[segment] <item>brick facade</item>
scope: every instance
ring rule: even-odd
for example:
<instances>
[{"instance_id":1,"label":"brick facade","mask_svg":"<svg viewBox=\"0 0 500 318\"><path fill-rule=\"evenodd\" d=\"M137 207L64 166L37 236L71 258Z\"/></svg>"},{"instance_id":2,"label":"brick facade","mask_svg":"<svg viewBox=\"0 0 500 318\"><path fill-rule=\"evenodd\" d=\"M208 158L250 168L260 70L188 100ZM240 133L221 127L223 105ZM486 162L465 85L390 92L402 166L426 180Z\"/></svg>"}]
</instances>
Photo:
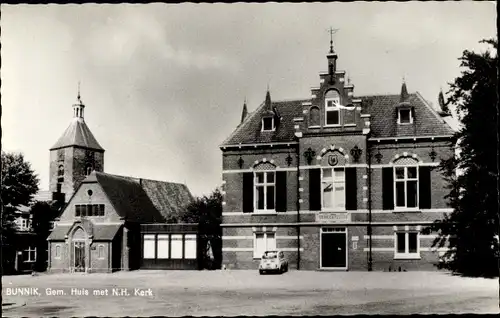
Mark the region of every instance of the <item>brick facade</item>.
<instances>
[{"instance_id":1,"label":"brick facade","mask_svg":"<svg viewBox=\"0 0 500 318\"><path fill-rule=\"evenodd\" d=\"M271 101L269 91L265 102L249 115L244 111L242 122L221 146L223 175L223 263L227 268L242 269L257 269L260 257L254 253L256 246L256 233L269 233L277 249L283 250L289 261L290 268L309 270L331 269L350 270L367 270L370 266L374 270L431 270L439 260L439 252L430 248L435 235L422 235L420 230L450 211L444 198L447 193L446 183L437 167L439 161L452 155L451 141L453 132L419 94L408 94L404 83L400 95L382 96L354 97L354 86L345 81L345 72L335 70L337 55L331 52L328 56L329 72L320 74L320 86L311 90L311 99L296 101ZM341 168L342 182L329 181L327 173L334 170L324 168ZM263 118L275 115L273 130L264 131ZM259 210L260 205L269 200L275 200L274 208ZM270 187L264 180L263 173L274 173ZM331 95L339 104L352 108L331 108ZM409 122L398 123L402 114L410 114ZM285 175L286 183L282 186L274 178ZM331 202L343 208L328 208L324 205ZM337 197L331 200L324 197L335 191ZM268 189L260 194L259 186ZM285 211L277 210L277 206L286 207ZM275 191L274 196L269 196L268 191Z\"/></svg>"}]
</instances>

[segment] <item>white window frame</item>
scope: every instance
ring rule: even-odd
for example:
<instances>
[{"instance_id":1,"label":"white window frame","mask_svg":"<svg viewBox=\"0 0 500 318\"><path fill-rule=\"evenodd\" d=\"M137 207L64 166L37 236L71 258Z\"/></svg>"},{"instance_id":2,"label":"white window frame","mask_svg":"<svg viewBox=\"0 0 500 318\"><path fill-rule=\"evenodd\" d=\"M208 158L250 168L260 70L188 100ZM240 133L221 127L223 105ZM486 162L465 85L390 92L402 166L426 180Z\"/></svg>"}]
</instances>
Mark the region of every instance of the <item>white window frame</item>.
<instances>
[{"instance_id":1,"label":"white window frame","mask_svg":"<svg viewBox=\"0 0 500 318\"><path fill-rule=\"evenodd\" d=\"M322 167L321 170L321 207L322 211L346 211L346 185L345 170L345 166L336 166L334 167ZM331 181L332 187L332 207L324 207L324 195L323 184L325 183L324 170L328 170L327 169L331 170L332 174ZM343 208L337 208L335 205L335 183L343 183L344 189L344 204ZM343 180L335 180L335 169L342 170L343 172Z\"/></svg>"},{"instance_id":2,"label":"white window frame","mask_svg":"<svg viewBox=\"0 0 500 318\"><path fill-rule=\"evenodd\" d=\"M275 122L274 117L269 116L267 117L263 117L262 120L262 126L261 131L275 131ZM264 121L265 119L269 119L269 118L271 119L272 126L272 130L264 129Z\"/></svg>"},{"instance_id":3,"label":"white window frame","mask_svg":"<svg viewBox=\"0 0 500 318\"><path fill-rule=\"evenodd\" d=\"M184 237L184 259L196 259L197 257L197 235L195 234L185 234ZM192 244L188 244L188 242L190 243Z\"/></svg>"},{"instance_id":4,"label":"white window frame","mask_svg":"<svg viewBox=\"0 0 500 318\"><path fill-rule=\"evenodd\" d=\"M276 213L276 170L255 170L254 173L254 209L255 213ZM273 195L274 199L274 209L268 209L267 195L268 189L271 185L275 191ZM259 197L258 196L258 188L263 186L264 190L264 209L259 209L258 206ZM264 182L259 184L257 175L259 173L264 173ZM273 182L267 182L268 177L268 173L272 173L274 175Z\"/></svg>"},{"instance_id":5,"label":"white window frame","mask_svg":"<svg viewBox=\"0 0 500 318\"><path fill-rule=\"evenodd\" d=\"M32 250L32 248L30 245L27 250L26 248L24 251L28 252L28 259L24 259L24 262L27 263L32 263L36 262L37 254L37 249L35 246ZM32 261L31 256L31 252L34 252L34 258Z\"/></svg>"},{"instance_id":6,"label":"white window frame","mask_svg":"<svg viewBox=\"0 0 500 318\"><path fill-rule=\"evenodd\" d=\"M156 253L157 259L169 259L170 257L170 235L168 234L157 234L156 240L155 245L156 243ZM166 243L166 249L163 249L164 246L160 243L161 241L164 245Z\"/></svg>"},{"instance_id":7,"label":"white window frame","mask_svg":"<svg viewBox=\"0 0 500 318\"><path fill-rule=\"evenodd\" d=\"M98 259L102 259L106 258L104 256L105 252L104 247L105 249L104 244L99 244L97 247L98 256L97 257Z\"/></svg>"},{"instance_id":8,"label":"white window frame","mask_svg":"<svg viewBox=\"0 0 500 318\"><path fill-rule=\"evenodd\" d=\"M335 106L328 106L328 102L336 102L331 104L333 104L337 103L340 104L340 93L338 97L339 98L325 98L325 127L337 127L341 126L342 120L341 115L340 108L339 108ZM338 112L338 124L328 124L328 112L331 112L334 111Z\"/></svg>"},{"instance_id":9,"label":"white window frame","mask_svg":"<svg viewBox=\"0 0 500 318\"><path fill-rule=\"evenodd\" d=\"M413 117L412 113L411 108L403 107L398 109L398 124L401 125L406 125L413 124ZM401 122L401 111L408 111L409 113L409 117L410 121L408 122Z\"/></svg>"},{"instance_id":10,"label":"white window frame","mask_svg":"<svg viewBox=\"0 0 500 318\"><path fill-rule=\"evenodd\" d=\"M156 257L156 250L155 252L156 246L156 239L155 234L144 234L143 237L142 249L143 259L155 259ZM146 242L148 242L150 243L146 245L151 245L151 241L152 242L153 254L152 256L148 254L149 255L145 255L146 249L145 250ZM148 252L150 252L149 249Z\"/></svg>"},{"instance_id":11,"label":"white window frame","mask_svg":"<svg viewBox=\"0 0 500 318\"><path fill-rule=\"evenodd\" d=\"M184 247L184 242L183 235L181 234L175 233L177 234L171 234L170 237L170 259L183 259ZM180 241L180 247L179 244L178 244ZM178 254L180 251L180 255Z\"/></svg>"},{"instance_id":12,"label":"white window frame","mask_svg":"<svg viewBox=\"0 0 500 318\"><path fill-rule=\"evenodd\" d=\"M418 211L420 202L419 197L419 165L395 165L393 171L393 185L394 211ZM407 185L408 181L416 181L416 207L407 207ZM405 206L397 206L397 188L396 186L398 182L404 182L404 194ZM396 179L396 168L404 168L404 179ZM408 178L408 168L416 168L416 178Z\"/></svg>"},{"instance_id":13,"label":"white window frame","mask_svg":"<svg viewBox=\"0 0 500 318\"><path fill-rule=\"evenodd\" d=\"M55 252L54 258L57 259L61 259L61 244L57 244L55 245L55 249L54 254Z\"/></svg>"},{"instance_id":14,"label":"white window frame","mask_svg":"<svg viewBox=\"0 0 500 318\"><path fill-rule=\"evenodd\" d=\"M409 230L398 230L394 232L394 259L421 259L420 252L420 234L418 230L411 231ZM410 253L409 250L409 234L414 232L417 236L417 248L415 253ZM397 248L398 244L398 240L397 235L399 233L404 233L405 235L405 252L403 253L399 253Z\"/></svg>"},{"instance_id":15,"label":"white window frame","mask_svg":"<svg viewBox=\"0 0 500 318\"><path fill-rule=\"evenodd\" d=\"M274 237L274 246L273 250L277 250L276 233L275 231L256 231L258 232L254 232L253 245L253 258L256 259L261 259L262 255L257 250L257 234L261 234L263 235L265 247L263 252L270 250L267 244L268 242L268 235L273 235Z\"/></svg>"}]
</instances>

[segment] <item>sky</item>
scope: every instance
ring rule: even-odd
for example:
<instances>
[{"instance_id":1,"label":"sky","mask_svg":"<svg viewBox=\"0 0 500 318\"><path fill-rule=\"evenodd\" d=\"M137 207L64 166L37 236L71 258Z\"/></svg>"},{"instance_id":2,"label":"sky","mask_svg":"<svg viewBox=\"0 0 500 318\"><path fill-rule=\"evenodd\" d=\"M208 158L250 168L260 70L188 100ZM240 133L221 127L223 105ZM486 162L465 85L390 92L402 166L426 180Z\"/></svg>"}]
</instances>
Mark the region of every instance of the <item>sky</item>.
<instances>
[{"instance_id":1,"label":"sky","mask_svg":"<svg viewBox=\"0 0 500 318\"><path fill-rule=\"evenodd\" d=\"M251 112L263 102L268 85L272 100L309 98L311 87L319 86L319 73L327 70L326 56L330 39L328 27L340 29L334 36L335 49L339 56L337 69L347 71L357 97L367 94L399 94L403 77L411 93L417 91L436 106L440 87L446 92L454 78L460 75L459 58L464 50L483 51L488 47L478 41L496 36L496 8L494 2L417 2L395 3L340 2L336 3L193 4L33 5L1 5L1 58L2 150L22 153L40 178L40 189L49 190L49 150L69 125L80 81L82 99L85 104L85 121L105 151L105 172L114 174L185 183L194 195L208 194L222 183L222 154L219 146L239 124L244 98Z\"/></svg>"}]
</instances>

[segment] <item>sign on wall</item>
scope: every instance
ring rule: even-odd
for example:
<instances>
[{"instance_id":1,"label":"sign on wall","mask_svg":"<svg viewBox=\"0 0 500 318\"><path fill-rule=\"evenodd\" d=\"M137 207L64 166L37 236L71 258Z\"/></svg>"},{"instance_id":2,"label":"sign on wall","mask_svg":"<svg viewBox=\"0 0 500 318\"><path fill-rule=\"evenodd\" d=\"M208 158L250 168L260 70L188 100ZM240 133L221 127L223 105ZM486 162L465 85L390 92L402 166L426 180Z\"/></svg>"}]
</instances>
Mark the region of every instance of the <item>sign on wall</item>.
<instances>
[{"instance_id":1,"label":"sign on wall","mask_svg":"<svg viewBox=\"0 0 500 318\"><path fill-rule=\"evenodd\" d=\"M350 222L350 213L346 212L318 212L316 215L316 222L327 223L341 223Z\"/></svg>"}]
</instances>

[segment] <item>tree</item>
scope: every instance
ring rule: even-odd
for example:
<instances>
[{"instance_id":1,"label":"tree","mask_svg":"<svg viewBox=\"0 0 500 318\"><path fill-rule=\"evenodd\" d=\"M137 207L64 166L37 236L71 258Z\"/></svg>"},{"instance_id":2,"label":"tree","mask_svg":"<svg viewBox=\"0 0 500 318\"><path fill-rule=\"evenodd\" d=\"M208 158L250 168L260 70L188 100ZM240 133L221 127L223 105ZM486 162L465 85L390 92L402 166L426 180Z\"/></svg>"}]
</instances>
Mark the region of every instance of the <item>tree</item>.
<instances>
[{"instance_id":1,"label":"tree","mask_svg":"<svg viewBox=\"0 0 500 318\"><path fill-rule=\"evenodd\" d=\"M39 179L31 168L30 163L24 160L24 156L20 153L6 153L2 151L1 156L2 165L1 169L2 173L1 178L1 206L2 210L1 225L2 255L2 265L4 269L8 270L9 266L8 262L11 261L14 243L14 237L16 228L15 221L15 214L20 205L29 206L33 197L38 192L38 187Z\"/></svg>"},{"instance_id":2,"label":"tree","mask_svg":"<svg viewBox=\"0 0 500 318\"><path fill-rule=\"evenodd\" d=\"M201 266L207 269L216 269L220 268L222 261L222 232L221 228L222 206L222 195L219 189L215 189L209 196L198 197L190 204L186 207L186 212L180 215L180 221L186 223L198 223L198 255Z\"/></svg>"},{"instance_id":3,"label":"tree","mask_svg":"<svg viewBox=\"0 0 500 318\"><path fill-rule=\"evenodd\" d=\"M31 206L30 213L32 217L32 229L36 236L36 242L37 256L35 269L38 271L42 271L46 270L48 255L45 251L47 250L48 246L47 238L52 230L52 223L59 215L61 211L61 203L57 201L46 202L42 201L37 201Z\"/></svg>"},{"instance_id":4,"label":"tree","mask_svg":"<svg viewBox=\"0 0 500 318\"><path fill-rule=\"evenodd\" d=\"M459 77L450 84L450 104L455 105L457 114L463 126L455 135L460 154L441 161L439 168L448 182L450 192L446 197L454 212L445 216L443 220L434 222L425 232L437 231L438 235L432 246L444 247L447 243L449 248L439 266L461 275L490 277L498 275L499 244L498 239L499 230L498 199L498 138L497 89L497 69L498 57L487 51L480 54L465 50L461 58L461 67L465 68ZM482 43L487 43L497 50L497 40L483 40Z\"/></svg>"}]
</instances>

